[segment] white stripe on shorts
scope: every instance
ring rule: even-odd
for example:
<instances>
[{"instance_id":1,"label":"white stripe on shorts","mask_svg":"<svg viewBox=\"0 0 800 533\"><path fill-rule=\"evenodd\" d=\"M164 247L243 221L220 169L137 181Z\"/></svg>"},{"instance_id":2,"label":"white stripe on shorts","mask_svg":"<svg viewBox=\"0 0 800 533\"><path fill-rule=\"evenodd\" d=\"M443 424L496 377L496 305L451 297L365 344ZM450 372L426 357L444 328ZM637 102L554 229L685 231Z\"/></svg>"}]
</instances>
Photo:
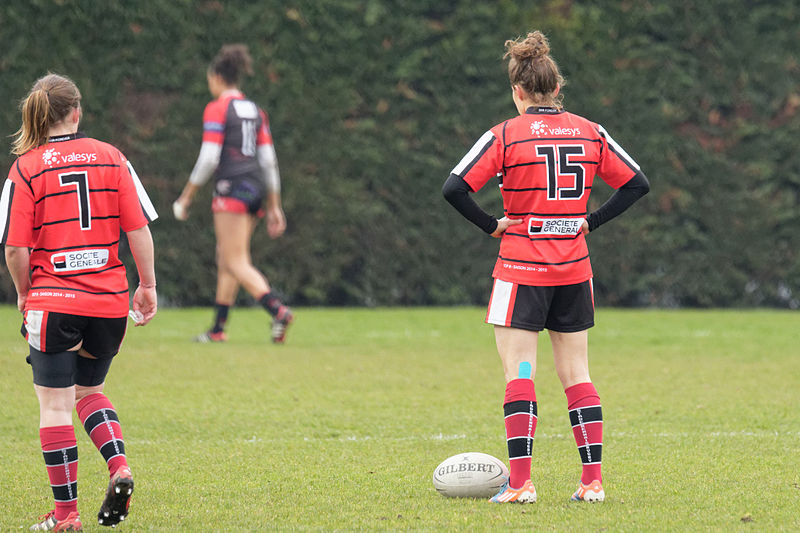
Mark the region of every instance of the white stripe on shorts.
<instances>
[{"instance_id":1,"label":"white stripe on shorts","mask_svg":"<svg viewBox=\"0 0 800 533\"><path fill-rule=\"evenodd\" d=\"M511 310L509 309L511 296L513 291L514 283L496 279L495 281L486 322L495 325L505 326Z\"/></svg>"},{"instance_id":2,"label":"white stripe on shorts","mask_svg":"<svg viewBox=\"0 0 800 533\"><path fill-rule=\"evenodd\" d=\"M31 347L41 351L41 344L42 324L44 311L38 310L28 310L25 314L25 325L28 336L28 341Z\"/></svg>"}]
</instances>

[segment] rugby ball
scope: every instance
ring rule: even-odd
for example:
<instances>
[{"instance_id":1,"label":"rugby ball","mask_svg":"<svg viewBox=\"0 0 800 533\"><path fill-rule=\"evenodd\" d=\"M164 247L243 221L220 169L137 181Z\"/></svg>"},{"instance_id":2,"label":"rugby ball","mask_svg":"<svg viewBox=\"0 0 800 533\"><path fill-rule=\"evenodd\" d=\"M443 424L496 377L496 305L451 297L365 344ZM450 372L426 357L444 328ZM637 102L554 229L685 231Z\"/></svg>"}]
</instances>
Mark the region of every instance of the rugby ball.
<instances>
[{"instance_id":1,"label":"rugby ball","mask_svg":"<svg viewBox=\"0 0 800 533\"><path fill-rule=\"evenodd\" d=\"M506 465L498 459L488 454L477 452L469 452L455 455L446 459L437 466L433 473L433 484L437 491L447 497L462 497L487 498L495 495L508 479L509 474Z\"/></svg>"}]
</instances>

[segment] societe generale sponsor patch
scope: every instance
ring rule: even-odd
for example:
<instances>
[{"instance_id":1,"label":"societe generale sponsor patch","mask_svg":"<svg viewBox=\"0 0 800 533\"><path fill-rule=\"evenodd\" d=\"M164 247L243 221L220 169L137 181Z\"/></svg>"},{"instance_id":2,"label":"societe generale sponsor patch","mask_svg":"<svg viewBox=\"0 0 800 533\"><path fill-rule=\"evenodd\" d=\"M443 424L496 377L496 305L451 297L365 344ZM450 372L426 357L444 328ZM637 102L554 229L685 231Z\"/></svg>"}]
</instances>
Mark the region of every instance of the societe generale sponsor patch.
<instances>
[{"instance_id":1,"label":"societe generale sponsor patch","mask_svg":"<svg viewBox=\"0 0 800 533\"><path fill-rule=\"evenodd\" d=\"M63 272L92 269L104 266L108 263L109 251L106 249L84 249L64 252L60 252L52 254L50 259L54 269L57 272Z\"/></svg>"},{"instance_id":2,"label":"societe generale sponsor patch","mask_svg":"<svg viewBox=\"0 0 800 533\"><path fill-rule=\"evenodd\" d=\"M528 220L528 232L530 236L543 235L553 235L572 236L577 235L580 231L584 218L535 218L533 217Z\"/></svg>"}]
</instances>

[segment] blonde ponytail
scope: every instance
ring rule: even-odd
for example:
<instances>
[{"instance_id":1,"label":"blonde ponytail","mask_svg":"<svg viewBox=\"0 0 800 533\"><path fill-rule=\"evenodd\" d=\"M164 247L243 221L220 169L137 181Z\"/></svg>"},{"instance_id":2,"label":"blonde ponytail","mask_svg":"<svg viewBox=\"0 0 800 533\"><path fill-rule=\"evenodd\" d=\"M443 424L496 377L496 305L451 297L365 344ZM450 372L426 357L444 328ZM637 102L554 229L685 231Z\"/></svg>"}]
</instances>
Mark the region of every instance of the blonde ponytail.
<instances>
[{"instance_id":1,"label":"blonde ponytail","mask_svg":"<svg viewBox=\"0 0 800 533\"><path fill-rule=\"evenodd\" d=\"M65 118L72 109L79 107L81 95L73 81L66 77L50 73L37 81L20 105L22 120L21 127L13 134L12 153L16 155L21 155L46 143L48 139L48 134L51 127Z\"/></svg>"}]
</instances>

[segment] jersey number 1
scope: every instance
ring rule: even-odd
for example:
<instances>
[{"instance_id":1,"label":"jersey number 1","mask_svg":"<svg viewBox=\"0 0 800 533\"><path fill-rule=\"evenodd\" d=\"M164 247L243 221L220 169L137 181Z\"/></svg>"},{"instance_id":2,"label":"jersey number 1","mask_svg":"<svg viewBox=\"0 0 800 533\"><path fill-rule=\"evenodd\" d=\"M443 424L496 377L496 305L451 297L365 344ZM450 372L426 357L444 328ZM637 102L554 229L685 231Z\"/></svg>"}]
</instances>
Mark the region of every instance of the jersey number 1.
<instances>
[{"instance_id":1,"label":"jersey number 1","mask_svg":"<svg viewBox=\"0 0 800 533\"><path fill-rule=\"evenodd\" d=\"M91 229L91 210L89 198L88 178L87 171L70 173L59 174L59 180L62 187L74 186L77 193L79 213L79 218L81 230L87 230Z\"/></svg>"},{"instance_id":2,"label":"jersey number 1","mask_svg":"<svg viewBox=\"0 0 800 533\"><path fill-rule=\"evenodd\" d=\"M256 121L252 120L242 120L242 154L246 156L252 157L256 155Z\"/></svg>"},{"instance_id":3,"label":"jersey number 1","mask_svg":"<svg viewBox=\"0 0 800 533\"><path fill-rule=\"evenodd\" d=\"M581 164L568 161L571 155L585 156L583 145L538 145L536 149L537 156L544 156L547 173L547 200L578 199L583 196L585 189L585 170ZM558 176L574 176L574 187L558 187Z\"/></svg>"}]
</instances>

